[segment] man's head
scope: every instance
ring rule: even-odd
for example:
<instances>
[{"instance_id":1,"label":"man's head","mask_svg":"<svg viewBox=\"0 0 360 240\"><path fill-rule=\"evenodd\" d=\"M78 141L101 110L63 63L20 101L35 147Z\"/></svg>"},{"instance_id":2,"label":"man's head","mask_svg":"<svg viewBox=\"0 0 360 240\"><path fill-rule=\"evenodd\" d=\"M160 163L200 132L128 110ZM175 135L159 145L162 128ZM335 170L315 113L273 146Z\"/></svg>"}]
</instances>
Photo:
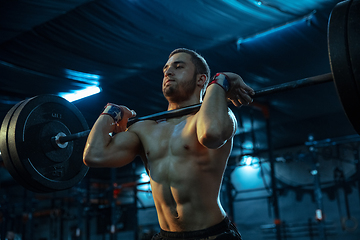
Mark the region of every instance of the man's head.
<instances>
[{"instance_id":1,"label":"man's head","mask_svg":"<svg viewBox=\"0 0 360 240\"><path fill-rule=\"evenodd\" d=\"M192 85L186 89L191 92L191 86L193 91L197 86L200 90L200 98L202 99L209 81L210 77L210 70L208 65L205 60L201 55L194 51L189 49L183 48L178 48L171 52L169 56L169 60L164 67L164 78L172 78L169 75L176 73L176 65L172 70L171 68L172 64L176 63L180 63L188 61L188 63L185 63L182 67L181 63L179 66L180 68L184 67L187 72L191 71L192 77L192 82L188 83ZM167 97L166 92L163 93Z\"/></svg>"},{"instance_id":2,"label":"man's head","mask_svg":"<svg viewBox=\"0 0 360 240\"><path fill-rule=\"evenodd\" d=\"M195 66L196 72L195 74L205 74L207 79L207 84L210 78L210 69L206 61L201 55L194 51L189 49L183 48L179 48L177 49L176 49L170 53L169 58L173 56L174 54L182 52L189 54L191 56L191 60L192 62ZM205 87L205 89L207 85L206 83Z\"/></svg>"}]
</instances>

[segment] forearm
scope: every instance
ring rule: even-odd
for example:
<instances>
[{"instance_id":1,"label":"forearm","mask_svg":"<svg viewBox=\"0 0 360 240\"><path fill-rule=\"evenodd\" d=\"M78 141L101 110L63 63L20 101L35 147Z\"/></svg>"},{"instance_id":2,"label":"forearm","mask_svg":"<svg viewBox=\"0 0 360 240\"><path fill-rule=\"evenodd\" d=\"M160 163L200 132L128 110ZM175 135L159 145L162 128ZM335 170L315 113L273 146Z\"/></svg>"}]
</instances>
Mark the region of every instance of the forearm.
<instances>
[{"instance_id":1,"label":"forearm","mask_svg":"<svg viewBox=\"0 0 360 240\"><path fill-rule=\"evenodd\" d=\"M232 137L235 131L235 123L233 118L229 113L227 102L226 93L223 88L216 84L211 84L208 88L205 95L204 100L200 109L198 113L197 125L196 126L198 138L201 144L209 148L217 148L225 144L228 139Z\"/></svg>"}]
</instances>

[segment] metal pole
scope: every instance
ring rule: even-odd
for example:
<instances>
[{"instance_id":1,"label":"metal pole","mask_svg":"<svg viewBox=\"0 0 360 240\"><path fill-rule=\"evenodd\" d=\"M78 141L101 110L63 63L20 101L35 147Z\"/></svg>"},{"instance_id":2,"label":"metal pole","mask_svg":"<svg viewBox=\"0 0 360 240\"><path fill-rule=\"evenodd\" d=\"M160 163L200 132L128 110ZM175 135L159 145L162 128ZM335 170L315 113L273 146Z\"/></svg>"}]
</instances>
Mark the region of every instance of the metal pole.
<instances>
[{"instance_id":1,"label":"metal pole","mask_svg":"<svg viewBox=\"0 0 360 240\"><path fill-rule=\"evenodd\" d=\"M5 239L7 230L7 226L10 218L9 209L9 205L10 205L7 199L7 195L5 194L2 201L1 200L0 208L3 215L2 217L3 217L1 224L0 223L1 228L1 232L0 239L3 240Z\"/></svg>"},{"instance_id":2,"label":"metal pole","mask_svg":"<svg viewBox=\"0 0 360 240\"><path fill-rule=\"evenodd\" d=\"M316 151L314 147L310 147L309 149L311 153L311 156L313 164L313 169L311 173L314 177L314 193L316 201L316 208L317 206L316 213L316 219L318 220L318 224L319 236L320 240L326 240L325 227L325 225L323 217L323 206L322 199L323 199L320 180L319 168L319 164L317 160Z\"/></svg>"},{"instance_id":3,"label":"metal pole","mask_svg":"<svg viewBox=\"0 0 360 240\"><path fill-rule=\"evenodd\" d=\"M116 170L117 169L113 168L111 170L111 184L110 189L111 191L109 195L110 195L110 205L111 219L110 234L110 238L111 240L115 240L117 239L116 226L116 202L114 198L114 192L115 188L114 185L116 181Z\"/></svg>"},{"instance_id":4,"label":"metal pole","mask_svg":"<svg viewBox=\"0 0 360 240\"><path fill-rule=\"evenodd\" d=\"M354 160L356 163L356 171L357 169L356 173L357 177L358 185L359 201L360 199L360 162L359 153L359 149L357 148L354 153Z\"/></svg>"},{"instance_id":5,"label":"metal pole","mask_svg":"<svg viewBox=\"0 0 360 240\"><path fill-rule=\"evenodd\" d=\"M77 206L77 226L75 234L77 240L81 240L83 239L82 234L83 236L83 226L82 221L83 215L82 217L83 212L82 199L82 193L78 190L76 194Z\"/></svg>"},{"instance_id":6,"label":"metal pole","mask_svg":"<svg viewBox=\"0 0 360 240\"><path fill-rule=\"evenodd\" d=\"M86 218L86 238L87 240L91 240L91 235L90 230L91 226L90 221L91 216L90 215L90 211L91 205L90 200L90 178L86 178L86 212L85 214Z\"/></svg>"},{"instance_id":7,"label":"metal pole","mask_svg":"<svg viewBox=\"0 0 360 240\"><path fill-rule=\"evenodd\" d=\"M275 219L274 219L276 234L276 238L277 240L281 240L281 225L279 209L278 196L277 185L277 181L275 175L275 166L273 154L272 138L271 133L270 121L269 116L266 116L266 124L267 136L268 150L268 154L270 162L271 174L271 181L272 195L272 199L274 214Z\"/></svg>"},{"instance_id":8,"label":"metal pole","mask_svg":"<svg viewBox=\"0 0 360 240\"><path fill-rule=\"evenodd\" d=\"M137 194L137 184L135 184L133 188L134 198L134 210L135 214L134 219L134 240L138 240L139 239L139 235L138 230L139 229L138 222L138 210L137 206L138 201ZM136 163L134 160L132 163L132 168L133 180L134 182L137 181L136 170Z\"/></svg>"},{"instance_id":9,"label":"metal pole","mask_svg":"<svg viewBox=\"0 0 360 240\"><path fill-rule=\"evenodd\" d=\"M66 215L67 209L65 206L64 202L64 198L62 198L60 202L62 207L64 208L61 208L60 219L60 240L64 239L64 221L65 221L64 217L65 213Z\"/></svg>"}]
</instances>

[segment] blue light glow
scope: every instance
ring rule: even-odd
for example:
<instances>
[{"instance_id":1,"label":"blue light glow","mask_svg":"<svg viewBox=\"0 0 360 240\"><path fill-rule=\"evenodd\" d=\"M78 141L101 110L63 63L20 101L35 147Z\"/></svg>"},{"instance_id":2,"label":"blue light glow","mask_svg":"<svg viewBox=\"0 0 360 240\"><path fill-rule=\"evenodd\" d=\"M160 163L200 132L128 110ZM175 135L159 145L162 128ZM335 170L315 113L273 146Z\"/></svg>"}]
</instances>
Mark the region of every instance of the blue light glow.
<instances>
[{"instance_id":1,"label":"blue light glow","mask_svg":"<svg viewBox=\"0 0 360 240\"><path fill-rule=\"evenodd\" d=\"M242 167L237 167L232 173L232 181L235 187L236 185L239 191L240 190L256 188L263 187L263 181L261 177L260 176L260 168L255 168L251 166L240 166ZM255 193L253 194L257 194L259 193Z\"/></svg>"},{"instance_id":2,"label":"blue light glow","mask_svg":"<svg viewBox=\"0 0 360 240\"><path fill-rule=\"evenodd\" d=\"M148 174L147 174L145 170L140 174L140 179L139 177L137 188L139 192L138 193L138 197L142 196L142 201L146 201L144 203L149 201L150 198L151 200L150 202L153 202L152 201L151 186L149 182L150 180L150 178Z\"/></svg>"},{"instance_id":3,"label":"blue light glow","mask_svg":"<svg viewBox=\"0 0 360 240\"><path fill-rule=\"evenodd\" d=\"M246 141L244 142L243 142L242 146L244 150L253 150L254 146L253 147L253 142L251 141Z\"/></svg>"},{"instance_id":4,"label":"blue light glow","mask_svg":"<svg viewBox=\"0 0 360 240\"><path fill-rule=\"evenodd\" d=\"M89 86L84 89L73 91L70 93L59 93L59 97L60 96L64 98L70 102L74 102L75 101L101 92L101 89L97 86Z\"/></svg>"},{"instance_id":5,"label":"blue light glow","mask_svg":"<svg viewBox=\"0 0 360 240\"><path fill-rule=\"evenodd\" d=\"M242 166L249 166L258 167L259 165L259 160L260 162L259 158L250 156L244 156L241 161L240 164Z\"/></svg>"},{"instance_id":6,"label":"blue light glow","mask_svg":"<svg viewBox=\"0 0 360 240\"><path fill-rule=\"evenodd\" d=\"M243 160L245 165L250 166L252 162L252 157L250 156L245 156Z\"/></svg>"},{"instance_id":7,"label":"blue light glow","mask_svg":"<svg viewBox=\"0 0 360 240\"><path fill-rule=\"evenodd\" d=\"M139 182L146 183L144 182L149 182L150 180L150 178L146 172L142 172L144 173L141 173Z\"/></svg>"},{"instance_id":8,"label":"blue light glow","mask_svg":"<svg viewBox=\"0 0 360 240\"><path fill-rule=\"evenodd\" d=\"M70 102L72 102L101 92L101 88L99 86L99 81L101 78L101 76L96 74L86 73L73 70L69 69L65 69L66 78L72 79L76 81L74 84L81 88L78 90L72 90L68 92L60 92L58 95L64 98Z\"/></svg>"},{"instance_id":9,"label":"blue light glow","mask_svg":"<svg viewBox=\"0 0 360 240\"><path fill-rule=\"evenodd\" d=\"M251 131L252 127L251 122L243 122L243 123L242 127L239 127L236 129L236 133L235 134L237 135L242 133Z\"/></svg>"},{"instance_id":10,"label":"blue light glow","mask_svg":"<svg viewBox=\"0 0 360 240\"><path fill-rule=\"evenodd\" d=\"M84 82L91 84L97 84L101 77L99 76L101 75L87 73L76 71L68 69L65 69L66 77L71 79L79 81Z\"/></svg>"}]
</instances>

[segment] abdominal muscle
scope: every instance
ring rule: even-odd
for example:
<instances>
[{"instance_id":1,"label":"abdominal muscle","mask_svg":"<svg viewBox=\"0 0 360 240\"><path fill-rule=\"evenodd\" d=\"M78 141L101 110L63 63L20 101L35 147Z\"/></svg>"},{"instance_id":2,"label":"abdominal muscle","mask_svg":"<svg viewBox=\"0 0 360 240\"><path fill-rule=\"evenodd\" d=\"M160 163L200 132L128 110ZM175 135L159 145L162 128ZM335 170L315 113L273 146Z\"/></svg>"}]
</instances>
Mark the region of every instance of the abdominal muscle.
<instances>
[{"instance_id":1,"label":"abdominal muscle","mask_svg":"<svg viewBox=\"0 0 360 240\"><path fill-rule=\"evenodd\" d=\"M163 230L179 232L180 231L191 231L203 229L214 225L222 221L225 214L219 202L218 196L222 175L222 170L218 168L208 166L198 163L198 159L192 159L189 157L182 159L173 156L172 158L167 158L159 160L152 164L150 174L152 191L154 200L157 210L160 226Z\"/></svg>"}]
</instances>

